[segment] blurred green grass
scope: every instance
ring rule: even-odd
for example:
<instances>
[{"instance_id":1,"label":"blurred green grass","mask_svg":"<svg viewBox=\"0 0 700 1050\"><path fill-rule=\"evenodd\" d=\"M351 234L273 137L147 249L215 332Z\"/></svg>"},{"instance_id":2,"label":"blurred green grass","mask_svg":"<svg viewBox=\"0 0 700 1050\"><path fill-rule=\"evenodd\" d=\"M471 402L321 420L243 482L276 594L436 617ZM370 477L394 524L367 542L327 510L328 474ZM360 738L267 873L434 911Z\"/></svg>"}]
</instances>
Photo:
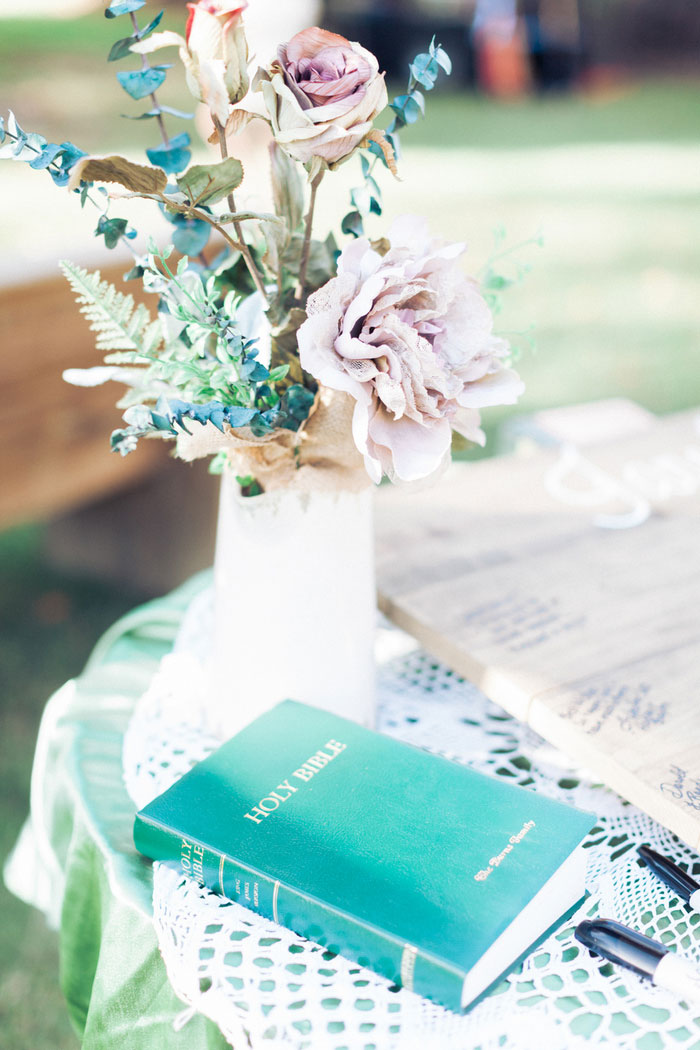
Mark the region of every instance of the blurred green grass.
<instances>
[{"instance_id":1,"label":"blurred green grass","mask_svg":"<svg viewBox=\"0 0 700 1050\"><path fill-rule=\"evenodd\" d=\"M393 186L385 179L385 195L392 209L427 213L435 230L470 243L468 259L477 270L491 251L493 227L503 223L511 243L543 231L544 250L529 249L519 257L534 265L528 277L508 292L499 327L507 332L535 325L536 352L525 348L518 366L528 386L520 411L607 396L628 396L659 413L700 403L698 356L700 337L700 127L698 117L699 82L660 80L621 84L575 96L555 96L506 104L447 92L428 98L428 119L405 132L404 182ZM137 599L109 585L76 580L54 571L43 559L41 526L33 526L0 536L1 664L5 673L0 713L0 858L8 853L26 814L32 751L41 710L50 692L78 670L102 630ZM59 142L67 138L95 152L118 148L139 150L154 140L153 123L120 120L117 114L145 109L122 94L113 74L131 63L105 64L104 59L121 26L98 15L74 20L0 20L0 101L15 111L21 124ZM58 989L55 936L46 931L42 919L0 888L0 1027L7 1050L75 1050ZM42 246L44 218L32 203L40 185L42 202L56 192L43 174L10 167L12 194L20 185L26 201L11 200L12 209L25 208L28 233ZM182 109L193 108L176 68L162 91L163 101ZM63 198L51 223L73 223L72 202ZM338 219L338 199L326 187L325 215ZM491 433L508 413L498 410L488 416ZM168 12L164 26L182 29Z\"/></svg>"},{"instance_id":2,"label":"blurred green grass","mask_svg":"<svg viewBox=\"0 0 700 1050\"><path fill-rule=\"evenodd\" d=\"M28 810L31 763L39 721L46 700L60 683L79 673L98 635L138 600L135 595L98 581L76 580L47 566L42 555L42 529L37 526L15 529L0 536L0 664L2 671L0 710L0 858L4 861L16 839ZM58 983L57 935L47 929L43 916L18 901L0 883L0 1045L10 1050L74 1050L79 1045L72 1031Z\"/></svg>"}]
</instances>

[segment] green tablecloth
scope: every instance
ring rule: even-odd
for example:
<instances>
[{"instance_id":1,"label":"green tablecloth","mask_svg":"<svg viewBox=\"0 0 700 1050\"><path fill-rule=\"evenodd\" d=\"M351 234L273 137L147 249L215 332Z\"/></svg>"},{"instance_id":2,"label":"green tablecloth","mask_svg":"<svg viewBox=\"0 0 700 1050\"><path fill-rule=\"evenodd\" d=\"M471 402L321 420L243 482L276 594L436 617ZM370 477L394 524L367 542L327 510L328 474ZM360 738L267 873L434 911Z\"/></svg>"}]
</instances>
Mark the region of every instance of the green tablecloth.
<instances>
[{"instance_id":1,"label":"green tablecloth","mask_svg":"<svg viewBox=\"0 0 700 1050\"><path fill-rule=\"evenodd\" d=\"M163 655L170 649L183 612L194 594L209 582L209 574L201 574L170 596L136 609L110 629L97 646L82 676L60 689L48 703L40 728L32 780L32 813L6 869L6 881L13 892L42 909L60 929L61 981L70 1015L85 1050L220 1050L229 1045L212 1022L197 1014L181 1025L187 1009L170 988L150 918L152 881L150 866L137 855L130 839L134 808L121 779L122 738L135 702L145 690Z\"/></svg>"}]
</instances>

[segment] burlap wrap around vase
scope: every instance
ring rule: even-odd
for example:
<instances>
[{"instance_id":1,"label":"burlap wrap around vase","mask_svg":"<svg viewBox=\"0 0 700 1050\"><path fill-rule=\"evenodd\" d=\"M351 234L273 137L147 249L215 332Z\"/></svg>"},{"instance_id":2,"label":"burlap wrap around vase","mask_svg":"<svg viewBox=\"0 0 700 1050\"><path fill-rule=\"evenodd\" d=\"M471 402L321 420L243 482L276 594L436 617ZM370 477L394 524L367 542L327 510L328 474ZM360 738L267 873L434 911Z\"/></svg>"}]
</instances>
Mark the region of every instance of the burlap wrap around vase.
<instances>
[{"instance_id":1,"label":"burlap wrap around vase","mask_svg":"<svg viewBox=\"0 0 700 1050\"><path fill-rule=\"evenodd\" d=\"M209 425L178 443L178 454L187 460L225 449L229 464L222 475L215 561L215 631L210 669L210 727L224 740L283 698L297 699L371 726L374 722L375 691L373 650L376 610L371 484L351 438L352 401L347 396L322 389L302 432L284 431L262 439L231 431L222 435ZM251 475L264 487L263 495L242 497L236 477Z\"/></svg>"}]
</instances>

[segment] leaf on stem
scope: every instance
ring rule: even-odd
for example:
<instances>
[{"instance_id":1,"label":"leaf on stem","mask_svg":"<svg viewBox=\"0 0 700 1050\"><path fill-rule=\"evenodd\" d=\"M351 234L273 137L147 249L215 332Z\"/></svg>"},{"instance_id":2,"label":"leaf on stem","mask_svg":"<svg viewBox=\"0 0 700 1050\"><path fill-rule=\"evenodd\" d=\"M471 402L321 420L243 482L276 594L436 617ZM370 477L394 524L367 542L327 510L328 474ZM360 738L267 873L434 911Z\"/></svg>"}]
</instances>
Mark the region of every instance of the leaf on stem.
<instances>
[{"instance_id":1,"label":"leaf on stem","mask_svg":"<svg viewBox=\"0 0 700 1050\"><path fill-rule=\"evenodd\" d=\"M207 245L211 234L211 227L204 221L186 216L182 214L168 217L175 227L172 237L172 241L174 248L184 256L195 257L199 255Z\"/></svg>"},{"instance_id":2,"label":"leaf on stem","mask_svg":"<svg viewBox=\"0 0 700 1050\"><path fill-rule=\"evenodd\" d=\"M241 184L243 177L243 167L238 159L230 157L218 163L205 165L194 165L176 180L180 190L186 194L191 203L199 205L216 203L231 193Z\"/></svg>"},{"instance_id":3,"label":"leaf on stem","mask_svg":"<svg viewBox=\"0 0 700 1050\"><path fill-rule=\"evenodd\" d=\"M160 167L170 174L174 174L183 170L191 160L191 153L188 148L190 141L188 133L184 132L169 140L168 144L146 150L147 157L152 164Z\"/></svg>"},{"instance_id":4,"label":"leaf on stem","mask_svg":"<svg viewBox=\"0 0 700 1050\"><path fill-rule=\"evenodd\" d=\"M357 210L347 213L341 222L341 232L347 235L351 235L358 238L364 235L364 226L362 216Z\"/></svg>"},{"instance_id":5,"label":"leaf on stem","mask_svg":"<svg viewBox=\"0 0 700 1050\"><path fill-rule=\"evenodd\" d=\"M95 236L103 236L105 241L105 246L109 249L114 249L122 238L134 239L137 235L136 230L128 228L127 219L119 218L109 218L105 215L101 215L99 219L95 232Z\"/></svg>"},{"instance_id":6,"label":"leaf on stem","mask_svg":"<svg viewBox=\"0 0 700 1050\"><path fill-rule=\"evenodd\" d=\"M139 39L137 35L132 35L116 41L112 46L108 55L107 61L110 62L121 60L131 54L131 45Z\"/></svg>"},{"instance_id":7,"label":"leaf on stem","mask_svg":"<svg viewBox=\"0 0 700 1050\"><path fill-rule=\"evenodd\" d=\"M112 19L121 15L134 12L145 6L146 0L113 0L105 11L105 17Z\"/></svg>"},{"instance_id":8,"label":"leaf on stem","mask_svg":"<svg viewBox=\"0 0 700 1050\"><path fill-rule=\"evenodd\" d=\"M104 157L84 156L73 167L68 185L68 189L78 189L80 182L99 182L116 183L135 193L160 193L167 187L167 177L165 171L160 168L138 164L118 155L110 155Z\"/></svg>"},{"instance_id":9,"label":"leaf on stem","mask_svg":"<svg viewBox=\"0 0 700 1050\"><path fill-rule=\"evenodd\" d=\"M117 72L117 78L123 90L135 100L139 100L153 93L162 85L166 78L166 70L170 67L161 65L136 71Z\"/></svg>"},{"instance_id":10,"label":"leaf on stem","mask_svg":"<svg viewBox=\"0 0 700 1050\"><path fill-rule=\"evenodd\" d=\"M270 147L272 185L274 205L276 214L286 220L287 225L293 233L302 225L304 206L304 195L303 184L297 164L273 141Z\"/></svg>"}]
</instances>

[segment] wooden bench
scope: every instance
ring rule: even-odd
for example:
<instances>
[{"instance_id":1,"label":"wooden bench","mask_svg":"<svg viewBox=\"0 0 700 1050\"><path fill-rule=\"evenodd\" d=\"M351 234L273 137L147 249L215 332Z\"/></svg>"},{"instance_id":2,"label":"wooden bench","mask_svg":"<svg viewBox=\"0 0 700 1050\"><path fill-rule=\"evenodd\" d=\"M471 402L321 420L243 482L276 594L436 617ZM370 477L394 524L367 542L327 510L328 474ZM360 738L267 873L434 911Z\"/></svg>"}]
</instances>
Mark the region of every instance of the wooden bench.
<instances>
[{"instance_id":1,"label":"wooden bench","mask_svg":"<svg viewBox=\"0 0 700 1050\"><path fill-rule=\"evenodd\" d=\"M69 367L88 367L102 362L87 322L78 310L67 282L59 276L28 284L0 287L0 330L3 334L0 358L0 446L3 450L3 482L0 492L0 529L31 521L51 521L47 536L48 551L65 567L116 578L153 592L166 588L212 560L217 483L206 475L206 463L191 466L172 460L170 442L142 441L137 451L124 458L110 451L109 434L121 424L121 413L114 407L121 388L113 382L94 389L75 388L62 380L62 371ZM103 268L103 275L118 284L125 266ZM146 299L136 281L129 290L153 308L153 298Z\"/></svg>"}]
</instances>

